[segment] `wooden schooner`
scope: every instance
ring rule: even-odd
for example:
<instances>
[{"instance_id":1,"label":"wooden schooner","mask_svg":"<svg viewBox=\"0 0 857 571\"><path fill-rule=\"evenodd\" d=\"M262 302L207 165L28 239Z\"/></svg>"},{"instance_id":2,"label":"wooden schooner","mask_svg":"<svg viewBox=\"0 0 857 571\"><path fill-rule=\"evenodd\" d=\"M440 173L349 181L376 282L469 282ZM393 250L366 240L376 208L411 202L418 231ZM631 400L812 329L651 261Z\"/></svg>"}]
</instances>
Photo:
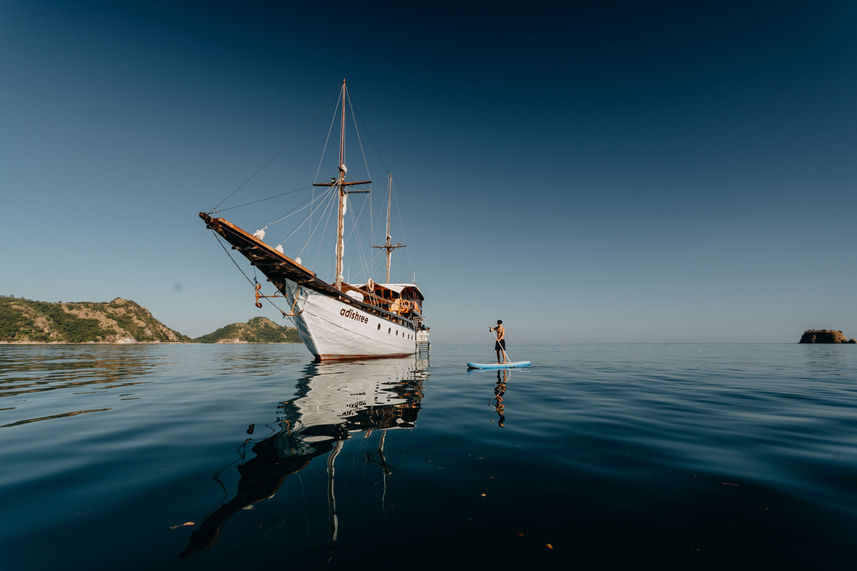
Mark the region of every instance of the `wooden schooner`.
<instances>
[{"instance_id":1,"label":"wooden schooner","mask_svg":"<svg viewBox=\"0 0 857 571\"><path fill-rule=\"evenodd\" d=\"M386 237L385 245L375 247L385 249L387 255L386 278L385 283L376 283L370 278L365 283L349 284L343 278L344 224L347 195L370 192L352 187L368 184L369 180L350 181L346 179L345 150L345 128L346 84L344 79L341 90L341 113L338 176L325 183L313 183L318 187L331 187L338 195L335 278L331 284L302 264L300 257L289 258L281 247L272 247L263 241L264 232L250 233L225 219L212 216L213 211L198 213L206 225L250 261L285 298L291 309L282 314L292 319L305 345L318 361L411 355L428 344L428 333L423 314L424 296L415 283L390 283L390 258L392 252L404 244L392 244L390 233L390 202L392 198L392 178L389 179ZM269 297L260 294L261 285L256 285L256 305L261 308L260 298Z\"/></svg>"}]
</instances>

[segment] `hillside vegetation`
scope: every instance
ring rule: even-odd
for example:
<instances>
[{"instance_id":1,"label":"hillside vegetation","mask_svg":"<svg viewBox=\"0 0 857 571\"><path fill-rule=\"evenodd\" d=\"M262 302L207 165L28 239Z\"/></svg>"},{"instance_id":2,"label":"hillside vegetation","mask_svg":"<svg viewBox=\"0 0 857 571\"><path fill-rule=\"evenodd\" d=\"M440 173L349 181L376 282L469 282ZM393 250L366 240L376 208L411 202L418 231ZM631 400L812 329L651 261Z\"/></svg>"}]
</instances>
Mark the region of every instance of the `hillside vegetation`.
<instances>
[{"instance_id":1,"label":"hillside vegetation","mask_svg":"<svg viewBox=\"0 0 857 571\"><path fill-rule=\"evenodd\" d=\"M147 309L130 300L116 298L109 302L44 302L12 297L0 296L0 342L15 343L88 343L187 342L190 338L169 328L154 318Z\"/></svg>"},{"instance_id":2,"label":"hillside vegetation","mask_svg":"<svg viewBox=\"0 0 857 571\"><path fill-rule=\"evenodd\" d=\"M292 327L283 327L264 317L255 317L244 323L230 324L204 336L194 339L171 329L153 317L147 309L130 300L116 298L109 302L45 302L0 295L0 343L155 343L174 342L225 343L301 343L296 329Z\"/></svg>"},{"instance_id":3,"label":"hillside vegetation","mask_svg":"<svg viewBox=\"0 0 857 571\"><path fill-rule=\"evenodd\" d=\"M296 328L280 326L266 317L255 317L244 323L236 323L225 326L213 332L193 340L196 342L205 343L297 343L301 342Z\"/></svg>"}]
</instances>

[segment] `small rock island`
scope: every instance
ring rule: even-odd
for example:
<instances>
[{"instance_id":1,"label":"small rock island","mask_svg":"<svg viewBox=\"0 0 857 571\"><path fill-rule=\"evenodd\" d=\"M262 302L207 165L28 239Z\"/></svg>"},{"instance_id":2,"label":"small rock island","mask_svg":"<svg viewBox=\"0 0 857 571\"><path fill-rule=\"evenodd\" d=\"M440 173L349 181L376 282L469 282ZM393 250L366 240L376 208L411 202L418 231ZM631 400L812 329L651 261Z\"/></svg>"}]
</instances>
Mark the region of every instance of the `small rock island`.
<instances>
[{"instance_id":1,"label":"small rock island","mask_svg":"<svg viewBox=\"0 0 857 571\"><path fill-rule=\"evenodd\" d=\"M840 344L847 343L853 344L857 343L857 339L854 338L848 339L841 330L819 329L812 329L804 332L801 337L799 343L813 344L818 343L836 343Z\"/></svg>"}]
</instances>

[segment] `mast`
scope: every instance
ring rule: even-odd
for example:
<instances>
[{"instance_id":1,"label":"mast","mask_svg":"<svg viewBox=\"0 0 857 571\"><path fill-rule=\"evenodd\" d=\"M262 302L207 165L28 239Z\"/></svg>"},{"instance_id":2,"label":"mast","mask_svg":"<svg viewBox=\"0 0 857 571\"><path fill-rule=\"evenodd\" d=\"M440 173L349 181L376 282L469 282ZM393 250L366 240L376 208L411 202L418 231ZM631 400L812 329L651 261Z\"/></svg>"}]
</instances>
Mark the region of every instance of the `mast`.
<instances>
[{"instance_id":1,"label":"mast","mask_svg":"<svg viewBox=\"0 0 857 571\"><path fill-rule=\"evenodd\" d=\"M390 217L391 211L392 176L392 173L388 173L388 201L386 221L386 279L385 283L390 283L390 276L391 256L392 252L391 245Z\"/></svg>"},{"instance_id":2,"label":"mast","mask_svg":"<svg viewBox=\"0 0 857 571\"><path fill-rule=\"evenodd\" d=\"M347 171L344 161L345 157L345 117L346 95L346 80L343 78L341 93L341 120L339 162L339 174L337 179L329 183L313 183L313 186L331 186L336 187L338 194L338 208L336 250L335 288L341 291L343 279L342 270L344 246L344 220L346 196L353 193L368 193L370 190L346 190L350 186L372 183L372 180L346 182L345 178Z\"/></svg>"},{"instance_id":3,"label":"mast","mask_svg":"<svg viewBox=\"0 0 857 571\"><path fill-rule=\"evenodd\" d=\"M346 82L343 77L342 91L341 112L341 130L339 160L338 196L338 218L337 227L336 260L335 289L342 290L342 266L344 245L343 241L344 227L344 216L346 196L344 181L346 168L344 162L345 119L346 91Z\"/></svg>"},{"instance_id":4,"label":"mast","mask_svg":"<svg viewBox=\"0 0 857 571\"><path fill-rule=\"evenodd\" d=\"M391 254L394 249L407 246L400 243L396 245L392 245L391 240L390 220L391 208L392 184L392 174L388 173L388 201L386 223L386 240L384 246L373 246L373 248L382 248L386 250L386 279L385 283L390 283Z\"/></svg>"}]
</instances>

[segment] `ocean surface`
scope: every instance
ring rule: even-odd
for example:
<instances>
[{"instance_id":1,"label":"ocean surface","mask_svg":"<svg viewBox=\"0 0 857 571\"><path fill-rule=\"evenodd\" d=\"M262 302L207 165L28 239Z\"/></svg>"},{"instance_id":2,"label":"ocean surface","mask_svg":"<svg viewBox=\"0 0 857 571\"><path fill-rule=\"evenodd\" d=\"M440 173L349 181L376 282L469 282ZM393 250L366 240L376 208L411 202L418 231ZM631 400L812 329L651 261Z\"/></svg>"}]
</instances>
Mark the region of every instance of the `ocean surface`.
<instances>
[{"instance_id":1,"label":"ocean surface","mask_svg":"<svg viewBox=\"0 0 857 571\"><path fill-rule=\"evenodd\" d=\"M0 569L372 569L640 568L853 569L857 563L857 347L850 345L735 345L657 344L510 346L511 358L533 360L535 367L504 372L467 372L465 362L494 357L489 343L476 346L434 345L430 357L315 365L302 345L0 346Z\"/></svg>"}]
</instances>

